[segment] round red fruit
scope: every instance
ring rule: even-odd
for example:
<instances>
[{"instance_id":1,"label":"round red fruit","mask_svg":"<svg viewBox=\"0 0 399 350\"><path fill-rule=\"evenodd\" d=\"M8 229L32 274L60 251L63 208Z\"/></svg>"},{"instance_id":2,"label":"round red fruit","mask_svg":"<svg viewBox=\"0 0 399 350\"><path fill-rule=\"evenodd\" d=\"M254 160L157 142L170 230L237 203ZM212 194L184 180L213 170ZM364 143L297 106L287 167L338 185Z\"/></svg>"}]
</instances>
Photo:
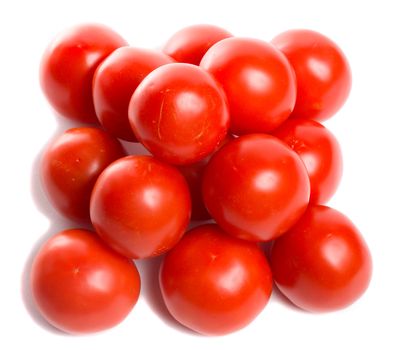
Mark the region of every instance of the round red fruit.
<instances>
[{"instance_id":1,"label":"round red fruit","mask_svg":"<svg viewBox=\"0 0 399 350\"><path fill-rule=\"evenodd\" d=\"M329 207L319 205L310 207L296 225L288 232L276 240L273 245L270 253L271 265L274 279L279 289L292 303L305 310L316 312L334 311L346 307L354 302L364 293L368 286L371 278L372 264L370 253L366 244L356 227L345 215Z\"/></svg>"},{"instance_id":2,"label":"round red fruit","mask_svg":"<svg viewBox=\"0 0 399 350\"><path fill-rule=\"evenodd\" d=\"M68 333L89 333L105 330L118 324L127 316L137 302L140 290L140 277L134 263L116 253L105 245L94 232L78 229L63 231L50 238L40 249L33 262L31 274L31 286L34 299L40 312L47 321L54 326Z\"/></svg>"},{"instance_id":3,"label":"round red fruit","mask_svg":"<svg viewBox=\"0 0 399 350\"><path fill-rule=\"evenodd\" d=\"M163 163L150 156L128 156L113 163L103 171L96 183L92 193L90 205L90 214L92 222L97 232L102 239L118 252L132 259L151 257L162 254L173 247L177 243L184 233L190 220L191 204L189 191L183 176L173 167Z\"/></svg>"},{"instance_id":4,"label":"round red fruit","mask_svg":"<svg viewBox=\"0 0 399 350\"><path fill-rule=\"evenodd\" d=\"M129 117L132 128L139 141L156 157L166 162L179 165L197 162L213 152L219 144L226 136L229 125L229 115L224 93L212 76L197 66L183 63L173 63L158 68L148 75L138 87L132 97L129 108Z\"/></svg>"},{"instance_id":5,"label":"round red fruit","mask_svg":"<svg viewBox=\"0 0 399 350\"><path fill-rule=\"evenodd\" d=\"M228 143L213 155L205 170L203 178L203 196L205 205L213 218L226 232L239 238L256 241L266 241L271 240L287 231L301 216L305 211L309 201L310 189L309 178L305 167L299 156L283 142L275 137L263 134L253 134L240 137Z\"/></svg>"},{"instance_id":6,"label":"round red fruit","mask_svg":"<svg viewBox=\"0 0 399 350\"><path fill-rule=\"evenodd\" d=\"M86 24L70 28L59 34L48 47L43 56L40 69L40 80L42 89L47 99L53 108L60 114L70 119L81 122L88 123L96 123L97 121L92 98L92 82L94 73L100 62L116 49L127 44L125 40L111 29L105 26L96 24Z\"/></svg>"},{"instance_id":7,"label":"round red fruit","mask_svg":"<svg viewBox=\"0 0 399 350\"><path fill-rule=\"evenodd\" d=\"M217 42L221 40L233 36L229 32L215 25L202 24L198 25L194 25L183 28L177 32L168 40L163 49L163 52L173 58L178 62L189 63L199 65L202 58L208 49Z\"/></svg>"},{"instance_id":8,"label":"round red fruit","mask_svg":"<svg viewBox=\"0 0 399 350\"><path fill-rule=\"evenodd\" d=\"M42 185L48 198L55 208L65 216L73 220L80 221L89 221L89 207L91 191L97 178L104 169L112 162L119 158L125 156L125 152L118 140L114 138L101 129L90 127L83 127L79 128L73 128L66 131L51 142L44 152L41 164L41 173Z\"/></svg>"},{"instance_id":9,"label":"round red fruit","mask_svg":"<svg viewBox=\"0 0 399 350\"><path fill-rule=\"evenodd\" d=\"M227 96L231 115L231 133L238 135L252 133L266 133L278 127L282 122L288 118L294 107L296 96L296 88L295 75L286 57L272 45L261 40L242 38L229 38L218 42L209 49L201 61L200 66L212 74L221 84Z\"/></svg>"},{"instance_id":10,"label":"round red fruit","mask_svg":"<svg viewBox=\"0 0 399 350\"><path fill-rule=\"evenodd\" d=\"M301 118L296 118L288 120L272 133L282 140L296 152L301 158L305 165L309 175L311 187L311 191L310 202L317 204L323 204L327 202L335 192L339 184L342 174L342 156L339 144L333 134L322 125L315 121Z\"/></svg>"},{"instance_id":11,"label":"round red fruit","mask_svg":"<svg viewBox=\"0 0 399 350\"><path fill-rule=\"evenodd\" d=\"M337 112L347 99L351 88L351 73L349 64L344 54L336 44L324 35L310 30L290 30L279 35L271 41L274 45L285 54L292 66L296 74L297 82L297 98L293 114L293 116L315 119L321 121L328 119Z\"/></svg>"},{"instance_id":12,"label":"round red fruit","mask_svg":"<svg viewBox=\"0 0 399 350\"><path fill-rule=\"evenodd\" d=\"M226 234L217 225L204 225L194 229L186 234L182 239L166 256L161 267L159 276L161 289L164 300L169 311L176 320L194 331L207 335L222 335L235 331L248 325L265 307L271 294L272 286L272 278L268 263L262 251L255 243L243 241Z\"/></svg>"}]
</instances>

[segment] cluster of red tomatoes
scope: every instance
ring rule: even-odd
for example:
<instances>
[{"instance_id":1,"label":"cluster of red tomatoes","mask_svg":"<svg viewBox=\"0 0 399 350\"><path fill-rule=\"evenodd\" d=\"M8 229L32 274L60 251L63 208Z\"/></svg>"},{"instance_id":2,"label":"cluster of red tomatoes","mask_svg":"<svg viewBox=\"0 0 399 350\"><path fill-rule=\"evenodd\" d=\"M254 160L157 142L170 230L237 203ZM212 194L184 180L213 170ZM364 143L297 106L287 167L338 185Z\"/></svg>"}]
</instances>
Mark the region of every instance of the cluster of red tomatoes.
<instances>
[{"instance_id":1,"label":"cluster of red tomatoes","mask_svg":"<svg viewBox=\"0 0 399 350\"><path fill-rule=\"evenodd\" d=\"M135 305L140 293L140 277L133 260L165 254L159 273L159 283L164 301L173 318L189 328L206 335L226 334L246 326L265 308L271 294L273 281L284 295L299 308L315 312L337 310L354 302L367 288L371 275L371 258L366 243L350 220L338 211L324 205L336 191L342 173L342 156L336 139L319 121L329 118L343 105L350 91L351 75L346 58L334 42L317 32L306 30L291 30L279 35L270 43L260 40L236 37L219 27L204 25L187 27L173 35L161 51L131 47L114 31L101 25L81 25L62 33L50 44L43 57L40 74L44 94L55 111L67 118L95 125L67 130L49 145L44 153L40 171L44 189L53 205L63 214L79 223L90 222L94 230L72 229L57 233L43 245L34 260L31 276L32 292L39 311L54 326L72 334L104 330L121 322ZM118 139L141 143L154 156L128 155ZM187 232L190 219L198 222L213 219L215 223L202 224ZM259 242L272 242L266 250Z\"/></svg>"}]
</instances>

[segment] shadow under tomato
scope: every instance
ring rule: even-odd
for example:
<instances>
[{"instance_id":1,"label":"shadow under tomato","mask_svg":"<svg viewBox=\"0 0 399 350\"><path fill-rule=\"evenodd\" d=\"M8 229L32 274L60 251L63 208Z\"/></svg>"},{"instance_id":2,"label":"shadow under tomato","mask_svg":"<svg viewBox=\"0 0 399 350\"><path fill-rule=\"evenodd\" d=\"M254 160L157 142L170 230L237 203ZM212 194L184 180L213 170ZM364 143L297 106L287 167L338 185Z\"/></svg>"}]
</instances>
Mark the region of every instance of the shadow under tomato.
<instances>
[{"instance_id":1,"label":"shadow under tomato","mask_svg":"<svg viewBox=\"0 0 399 350\"><path fill-rule=\"evenodd\" d=\"M163 260L163 256L145 259L135 261L136 264L140 272L142 287L140 297L144 298L145 301L152 311L156 313L165 324L180 331L192 335L199 336L201 335L187 328L174 319L172 315L169 312L163 300L158 278L160 266Z\"/></svg>"}]
</instances>

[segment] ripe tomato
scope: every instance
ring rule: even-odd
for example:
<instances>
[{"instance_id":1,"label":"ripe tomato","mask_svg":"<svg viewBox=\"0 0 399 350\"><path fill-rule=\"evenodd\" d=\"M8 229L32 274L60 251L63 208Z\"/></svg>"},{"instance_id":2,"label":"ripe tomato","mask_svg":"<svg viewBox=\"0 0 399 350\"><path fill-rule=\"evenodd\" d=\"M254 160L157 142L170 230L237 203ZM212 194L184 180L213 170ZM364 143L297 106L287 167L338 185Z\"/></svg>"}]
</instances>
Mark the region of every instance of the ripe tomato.
<instances>
[{"instance_id":1,"label":"ripe tomato","mask_svg":"<svg viewBox=\"0 0 399 350\"><path fill-rule=\"evenodd\" d=\"M310 202L317 204L322 204L328 201L335 192L339 184L342 174L342 156L339 144L332 133L322 125L314 121L307 119L294 118L288 120L279 127L273 134L289 145L301 158L305 165L309 175L311 187L311 191Z\"/></svg>"},{"instance_id":2,"label":"ripe tomato","mask_svg":"<svg viewBox=\"0 0 399 350\"><path fill-rule=\"evenodd\" d=\"M180 239L189 223L191 207L189 190L183 177L176 169L149 156L129 156L118 160L105 169L98 179L94 187L91 198L90 209L91 220L99 236L114 249L125 256L135 259L159 255L172 248Z\"/></svg>"},{"instance_id":3,"label":"ripe tomato","mask_svg":"<svg viewBox=\"0 0 399 350\"><path fill-rule=\"evenodd\" d=\"M186 27L175 33L167 42L163 49L164 53L170 56L179 62L188 63L199 65L202 58L208 49L217 42L221 40L232 36L232 34L222 28L212 25L203 24L201 25L194 25Z\"/></svg>"},{"instance_id":4,"label":"ripe tomato","mask_svg":"<svg viewBox=\"0 0 399 350\"><path fill-rule=\"evenodd\" d=\"M115 326L123 320L135 305L140 291L140 277L134 263L111 250L93 232L79 229L61 231L48 240L41 248L34 260L31 273L31 286L34 299L40 312L49 323L62 330L69 333L86 333L100 331Z\"/></svg>"},{"instance_id":5,"label":"ripe tomato","mask_svg":"<svg viewBox=\"0 0 399 350\"><path fill-rule=\"evenodd\" d=\"M296 116L314 119L321 121L330 118L345 102L349 94L351 86L351 73L348 61L338 46L328 38L321 34L310 30L290 30L279 35L271 41L274 45L285 54L295 71L297 80L297 99L293 113Z\"/></svg>"},{"instance_id":6,"label":"ripe tomato","mask_svg":"<svg viewBox=\"0 0 399 350\"><path fill-rule=\"evenodd\" d=\"M349 219L338 211L325 206L310 206L306 213L292 229L274 242L271 251L271 263L273 275L276 283L281 292L297 306L306 310L316 312L336 310L350 305L364 293L370 281L372 266L371 257L367 246L357 229Z\"/></svg>"},{"instance_id":7,"label":"ripe tomato","mask_svg":"<svg viewBox=\"0 0 399 350\"><path fill-rule=\"evenodd\" d=\"M253 134L243 136L228 143L213 155L205 170L203 177L203 196L205 205L213 218L226 232L239 238L257 241L267 241L273 239L287 231L300 217L305 211L309 201L310 189L309 178L305 167L299 156L280 140L272 136L263 134Z\"/></svg>"},{"instance_id":8,"label":"ripe tomato","mask_svg":"<svg viewBox=\"0 0 399 350\"><path fill-rule=\"evenodd\" d=\"M210 48L202 59L200 66L212 74L222 85L226 93L229 104L231 116L231 132L238 135L252 133L268 132L274 129L287 119L294 107L296 95L295 75L286 57L271 45L260 40L241 38L228 38L217 43Z\"/></svg>"},{"instance_id":9,"label":"ripe tomato","mask_svg":"<svg viewBox=\"0 0 399 350\"><path fill-rule=\"evenodd\" d=\"M187 164L196 162L212 153L218 145L226 136L229 125L229 115L224 93L212 76L197 66L183 63L173 63L158 68L149 74L138 87L132 97L129 108L129 120L135 134L139 141L153 154L158 158L172 164Z\"/></svg>"},{"instance_id":10,"label":"ripe tomato","mask_svg":"<svg viewBox=\"0 0 399 350\"><path fill-rule=\"evenodd\" d=\"M129 141L137 141L131 129L128 118L128 106L132 95L135 90L144 77L156 68L165 64L174 62L172 58L159 52L150 50L131 47L123 47L116 50L107 57L98 67L94 75L93 84L93 98L95 110L98 118L103 127L112 134L117 137Z\"/></svg>"},{"instance_id":11,"label":"ripe tomato","mask_svg":"<svg viewBox=\"0 0 399 350\"><path fill-rule=\"evenodd\" d=\"M79 221L89 221L89 205L91 192L97 178L100 174L110 163L126 155L119 141L102 130L97 128L87 127L69 129L55 139L46 149L43 155L40 172L41 170L42 185L46 193L49 200L58 211L71 219Z\"/></svg>"},{"instance_id":12,"label":"ripe tomato","mask_svg":"<svg viewBox=\"0 0 399 350\"><path fill-rule=\"evenodd\" d=\"M237 239L226 234L217 225L204 225L194 229L186 234L182 239L166 256L161 266L159 278L162 293L166 306L174 318L187 327L205 335L220 335L230 333L246 326L261 312L268 302L272 288L272 276L266 259L259 247L254 243Z\"/></svg>"},{"instance_id":13,"label":"ripe tomato","mask_svg":"<svg viewBox=\"0 0 399 350\"><path fill-rule=\"evenodd\" d=\"M92 99L92 81L95 70L101 61L113 51L119 47L127 45L126 41L111 29L105 26L96 24L87 24L73 27L59 34L46 50L42 59L40 70L40 80L42 89L49 102L58 113L68 118L82 122L91 123L97 122Z\"/></svg>"}]
</instances>

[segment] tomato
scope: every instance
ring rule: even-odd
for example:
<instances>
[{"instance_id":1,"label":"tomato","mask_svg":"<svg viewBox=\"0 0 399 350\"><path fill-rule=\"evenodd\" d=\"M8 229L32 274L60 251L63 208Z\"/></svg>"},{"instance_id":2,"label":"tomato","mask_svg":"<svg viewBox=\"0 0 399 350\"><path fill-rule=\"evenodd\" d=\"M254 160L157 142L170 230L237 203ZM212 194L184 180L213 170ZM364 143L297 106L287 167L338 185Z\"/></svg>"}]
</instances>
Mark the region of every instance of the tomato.
<instances>
[{"instance_id":1,"label":"tomato","mask_svg":"<svg viewBox=\"0 0 399 350\"><path fill-rule=\"evenodd\" d=\"M153 154L158 158L171 164L187 164L197 162L213 152L218 145L226 136L229 125L229 115L224 93L212 76L196 66L183 63L173 63L158 68L148 75L138 87L131 98L129 109L129 119L133 130L139 141Z\"/></svg>"},{"instance_id":2,"label":"tomato","mask_svg":"<svg viewBox=\"0 0 399 350\"><path fill-rule=\"evenodd\" d=\"M121 254L133 259L149 257L159 255L172 248L182 236L190 220L191 203L188 187L183 177L176 169L149 156L128 156L113 163L105 169L98 179L94 187L91 198L90 209L91 220L98 234L104 241Z\"/></svg>"},{"instance_id":3,"label":"tomato","mask_svg":"<svg viewBox=\"0 0 399 350\"><path fill-rule=\"evenodd\" d=\"M53 108L60 114L68 118L78 121L88 123L96 123L97 119L95 114L92 97L92 81L95 70L101 61L113 51L119 47L127 45L126 41L120 36L108 27L97 24L86 24L70 28L59 34L48 47L43 56L40 69L40 80L42 89L47 99Z\"/></svg>"},{"instance_id":4,"label":"tomato","mask_svg":"<svg viewBox=\"0 0 399 350\"><path fill-rule=\"evenodd\" d=\"M175 62L170 57L156 51L131 47L123 47L116 50L107 57L98 67L94 75L93 84L93 98L95 110L98 118L103 127L112 134L117 137L129 141L137 141L131 129L128 118L128 106L132 95L139 84L151 71L160 66L165 64Z\"/></svg>"},{"instance_id":5,"label":"tomato","mask_svg":"<svg viewBox=\"0 0 399 350\"><path fill-rule=\"evenodd\" d=\"M263 134L252 134L243 136L228 143L213 155L205 170L203 177L203 196L205 205L211 215L220 226L228 233L243 239L258 241L267 241L273 239L287 231L300 217L305 211L309 201L310 189L309 178L305 167L299 156L280 140L272 136Z\"/></svg>"},{"instance_id":6,"label":"tomato","mask_svg":"<svg viewBox=\"0 0 399 350\"><path fill-rule=\"evenodd\" d=\"M111 250L93 232L80 229L64 230L50 238L41 248L34 259L31 272L31 286L34 299L40 312L49 323L62 330L69 333L87 333L101 331L117 325L125 318L135 305L140 291L140 277L134 263Z\"/></svg>"},{"instance_id":7,"label":"tomato","mask_svg":"<svg viewBox=\"0 0 399 350\"><path fill-rule=\"evenodd\" d=\"M347 99L351 88L351 73L349 64L344 54L338 46L328 38L321 34L310 30L290 30L279 35L271 41L274 45L285 54L295 71L297 80L297 99L293 113L293 116L305 117L322 121L327 119L337 112Z\"/></svg>"},{"instance_id":8,"label":"tomato","mask_svg":"<svg viewBox=\"0 0 399 350\"><path fill-rule=\"evenodd\" d=\"M49 144L43 154L40 171L41 173L42 185L46 193L49 200L58 211L70 219L78 221L89 221L89 205L91 192L97 178L100 174L110 163L119 158L125 156L125 152L118 140L112 137L101 129L90 127L82 127L80 128L73 128L66 131Z\"/></svg>"},{"instance_id":9,"label":"tomato","mask_svg":"<svg viewBox=\"0 0 399 350\"><path fill-rule=\"evenodd\" d=\"M217 26L204 24L194 25L183 28L177 32L168 40L163 49L164 53L172 57L179 62L189 63L199 65L202 58L208 49L217 42L221 40L232 36L232 34L225 30Z\"/></svg>"},{"instance_id":10,"label":"tomato","mask_svg":"<svg viewBox=\"0 0 399 350\"><path fill-rule=\"evenodd\" d=\"M372 264L369 250L360 233L351 221L341 213L326 206L317 205L310 207L301 219L290 231L279 238L274 242L271 252L271 266L275 282L282 293L297 306L306 310L316 312L331 311L343 308L351 304L362 295L367 288L371 277Z\"/></svg>"},{"instance_id":11,"label":"tomato","mask_svg":"<svg viewBox=\"0 0 399 350\"><path fill-rule=\"evenodd\" d=\"M289 145L301 158L305 165L309 175L311 187L310 203L322 204L328 201L335 192L339 184L342 174L342 156L339 144L332 133L322 125L314 121L307 119L296 118L288 120L279 127L273 134Z\"/></svg>"},{"instance_id":12,"label":"tomato","mask_svg":"<svg viewBox=\"0 0 399 350\"><path fill-rule=\"evenodd\" d=\"M260 248L254 243L237 239L226 234L217 225L203 225L188 232L182 239L166 256L161 266L159 278L161 290L167 308L176 320L192 330L207 335L222 335L235 331L248 325L265 307L271 294L272 286L272 278L268 263Z\"/></svg>"},{"instance_id":13,"label":"tomato","mask_svg":"<svg viewBox=\"0 0 399 350\"><path fill-rule=\"evenodd\" d=\"M286 57L270 44L260 40L243 38L229 38L218 42L209 49L201 61L200 66L212 74L221 83L227 96L231 115L231 132L238 135L252 133L268 132L274 129L287 119L294 107L296 96L296 86L294 73Z\"/></svg>"}]
</instances>

